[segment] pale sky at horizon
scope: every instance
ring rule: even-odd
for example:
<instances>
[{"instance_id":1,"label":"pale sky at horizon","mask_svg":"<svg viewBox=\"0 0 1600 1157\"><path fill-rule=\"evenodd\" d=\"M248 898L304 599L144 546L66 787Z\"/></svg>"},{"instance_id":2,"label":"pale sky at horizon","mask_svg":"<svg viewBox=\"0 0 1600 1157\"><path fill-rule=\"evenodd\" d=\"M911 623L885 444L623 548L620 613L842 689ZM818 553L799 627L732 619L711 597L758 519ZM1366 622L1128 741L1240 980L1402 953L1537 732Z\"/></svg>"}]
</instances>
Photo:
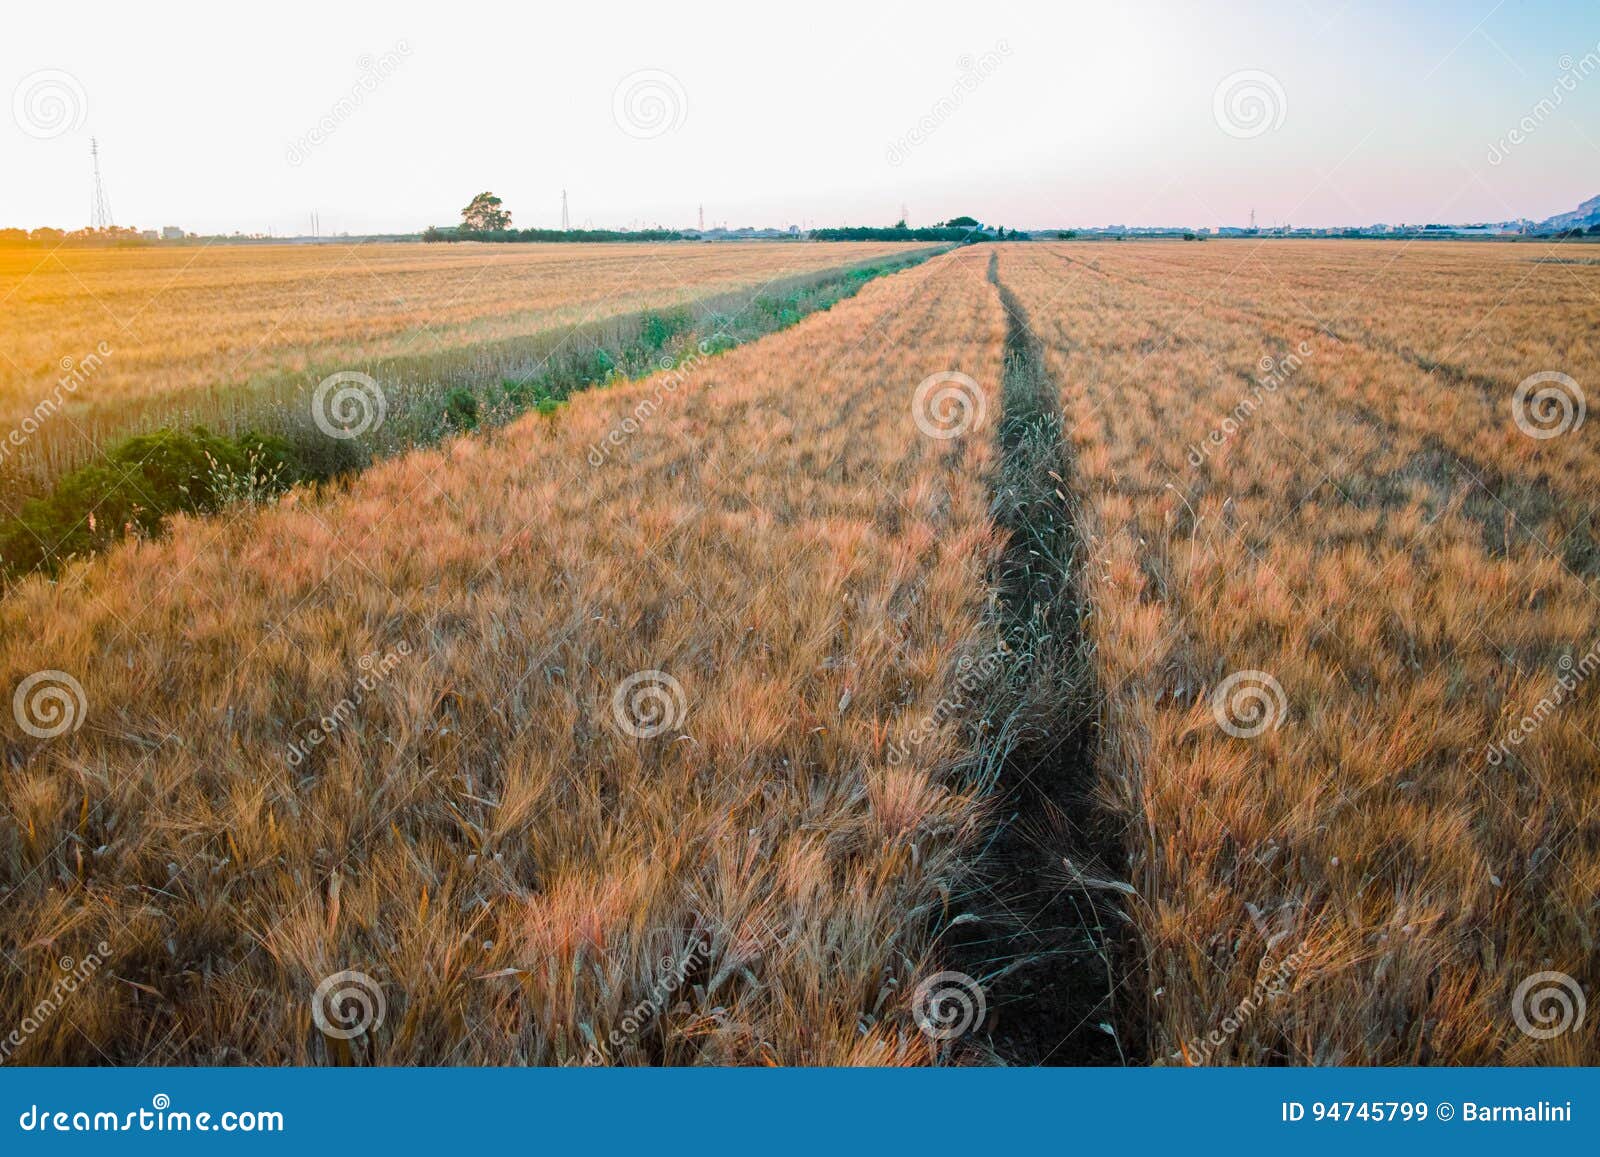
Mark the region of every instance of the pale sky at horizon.
<instances>
[{"instance_id":1,"label":"pale sky at horizon","mask_svg":"<svg viewBox=\"0 0 1600 1157\"><path fill-rule=\"evenodd\" d=\"M574 226L692 225L703 201L708 225L891 224L906 204L913 225L964 213L1015 227L1241 223L1318 225L1547 218L1600 193L1600 4L1558 0L1373 3L1052 3L871 7L828 0L792 10L729 4L578 5L505 12L408 2L337 5L285 0L250 16L211 4L83 5L9 10L0 51L0 226L81 228L90 217L89 137L99 138L107 195L117 224L199 231L304 233L315 209L324 233L407 231L454 222L472 193L493 189L522 226L557 226L565 186ZM1224 99L1230 89L1264 98L1265 121Z\"/></svg>"}]
</instances>

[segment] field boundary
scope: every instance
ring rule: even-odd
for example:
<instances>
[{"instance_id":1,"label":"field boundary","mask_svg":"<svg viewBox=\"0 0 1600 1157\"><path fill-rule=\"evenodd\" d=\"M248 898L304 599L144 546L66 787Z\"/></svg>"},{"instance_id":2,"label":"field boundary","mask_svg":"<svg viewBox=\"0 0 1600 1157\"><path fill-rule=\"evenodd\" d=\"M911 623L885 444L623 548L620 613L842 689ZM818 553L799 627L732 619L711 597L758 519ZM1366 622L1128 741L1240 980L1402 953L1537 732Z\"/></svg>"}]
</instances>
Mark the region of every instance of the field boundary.
<instances>
[{"instance_id":1,"label":"field boundary","mask_svg":"<svg viewBox=\"0 0 1600 1157\"><path fill-rule=\"evenodd\" d=\"M168 412L160 426L135 420L116 442L96 443L98 460L43 481L43 492L8 495L21 508L17 516L0 519L0 584L37 571L52 574L66 561L104 551L134 527L147 535L158 533L170 513L214 513L241 497L264 500L303 483L316 486L353 476L374 463L464 433L503 426L532 409L549 415L575 393L637 381L760 339L855 295L866 282L923 264L949 247L930 247L871 258L666 307L628 313L494 343L465 346L423 363L408 357L383 359L327 377L314 398L306 382L321 371L294 375L293 406L283 397L262 401L251 388L214 435L203 423L203 413ZM329 429L347 402L360 427L349 434ZM318 409L330 383L341 386L324 414ZM0 500L19 481L0 476Z\"/></svg>"},{"instance_id":2,"label":"field boundary","mask_svg":"<svg viewBox=\"0 0 1600 1157\"><path fill-rule=\"evenodd\" d=\"M373 432L395 445L406 439L405 416L457 385L477 391L498 385L502 379L531 379L544 375L603 378L606 371L593 362L597 351L621 351L637 345L658 321L686 313L698 323L742 315L763 298L798 296L877 266L910 267L949 247L929 246L848 262L825 269L786 274L739 288L718 290L660 306L594 315L570 323L545 326L520 335L466 343L423 353L398 352L369 358L344 358L293 369L258 372L241 379L191 388L163 397L119 403L114 421L97 411L74 412L70 442L51 439L45 430L0 462L0 500L13 507L49 491L67 472L102 459L107 449L127 439L162 429L202 426L229 437L243 432L282 433L309 422L315 385L333 374L358 372L382 383L391 409L387 429Z\"/></svg>"},{"instance_id":3,"label":"field boundary","mask_svg":"<svg viewBox=\"0 0 1600 1157\"><path fill-rule=\"evenodd\" d=\"M993 253L988 273L1006 313L1007 330L992 516L1009 537L996 574L1004 670L988 714L989 739L980 741L980 776L997 805L1000 822L978 868L980 878L956 947L958 960L990 976L986 988L996 1015L989 1031L999 1060L1020 1065L1138 1064L1141 1050L1129 1044L1119 995L1127 927L1116 900L1126 888L1105 865L1120 861L1120 840L1108 814L1095 803L1094 713L1098 698L1081 626L1086 604L1073 578L1082 553L1069 487L1071 465L1064 437L1060 394L1044 369L1041 350L1019 303L999 278L999 253Z\"/></svg>"}]
</instances>

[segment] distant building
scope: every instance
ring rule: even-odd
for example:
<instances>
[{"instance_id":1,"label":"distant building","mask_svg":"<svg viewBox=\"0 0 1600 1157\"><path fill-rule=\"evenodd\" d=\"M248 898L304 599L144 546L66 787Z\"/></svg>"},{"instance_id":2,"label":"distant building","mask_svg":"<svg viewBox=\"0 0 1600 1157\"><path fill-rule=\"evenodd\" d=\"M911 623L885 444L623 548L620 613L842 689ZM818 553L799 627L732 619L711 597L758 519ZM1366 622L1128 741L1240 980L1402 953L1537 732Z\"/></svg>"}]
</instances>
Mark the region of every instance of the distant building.
<instances>
[{"instance_id":1,"label":"distant building","mask_svg":"<svg viewBox=\"0 0 1600 1157\"><path fill-rule=\"evenodd\" d=\"M152 241L157 240L161 237L159 231L151 229L141 231L140 235L142 239Z\"/></svg>"},{"instance_id":2,"label":"distant building","mask_svg":"<svg viewBox=\"0 0 1600 1157\"><path fill-rule=\"evenodd\" d=\"M182 228L173 226L167 226L162 228L161 233L161 239L166 240L179 240L184 239L185 233Z\"/></svg>"},{"instance_id":3,"label":"distant building","mask_svg":"<svg viewBox=\"0 0 1600 1157\"><path fill-rule=\"evenodd\" d=\"M780 239L796 235L798 231L783 230L775 227L757 228L748 225L734 229L728 229L724 227L713 227L697 234L701 240ZM697 235L695 230L683 231L687 237Z\"/></svg>"}]
</instances>

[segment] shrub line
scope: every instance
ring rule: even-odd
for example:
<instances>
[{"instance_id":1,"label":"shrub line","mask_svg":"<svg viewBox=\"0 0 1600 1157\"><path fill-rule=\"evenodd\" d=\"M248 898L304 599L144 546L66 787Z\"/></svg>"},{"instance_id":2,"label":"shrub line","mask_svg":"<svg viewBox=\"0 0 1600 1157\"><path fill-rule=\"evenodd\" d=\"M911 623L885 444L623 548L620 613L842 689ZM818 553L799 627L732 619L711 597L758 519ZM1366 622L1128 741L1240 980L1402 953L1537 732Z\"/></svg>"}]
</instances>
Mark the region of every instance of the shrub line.
<instances>
[{"instance_id":1,"label":"shrub line","mask_svg":"<svg viewBox=\"0 0 1600 1157\"><path fill-rule=\"evenodd\" d=\"M103 460L64 474L47 494L25 500L17 516L0 520L0 584L37 571L53 576L69 560L98 553L128 535L159 536L169 516L179 513L212 514L237 501L270 501L297 485L319 486L351 477L380 459L488 426L504 425L530 409L551 416L572 394L672 369L688 350L702 358L784 329L855 294L868 281L912 267L944 250L931 248L806 277L771 292L758 291L732 314L708 308L698 317L695 304L651 310L612 321L602 338L558 347L531 368L514 376L465 374L446 385L381 384L362 374L384 397L373 400L382 419L368 432L346 438L331 436L307 411L293 416L277 408L259 415L267 432L214 433L205 426L165 427L126 438L107 448Z\"/></svg>"}]
</instances>

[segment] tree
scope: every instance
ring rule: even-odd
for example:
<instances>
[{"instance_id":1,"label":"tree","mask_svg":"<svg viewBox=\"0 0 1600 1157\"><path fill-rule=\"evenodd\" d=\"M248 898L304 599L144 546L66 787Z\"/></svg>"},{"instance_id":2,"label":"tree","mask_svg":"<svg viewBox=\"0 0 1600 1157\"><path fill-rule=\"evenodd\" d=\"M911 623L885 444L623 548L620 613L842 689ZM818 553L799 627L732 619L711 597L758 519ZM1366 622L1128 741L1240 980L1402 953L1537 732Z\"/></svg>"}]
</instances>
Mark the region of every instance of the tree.
<instances>
[{"instance_id":1,"label":"tree","mask_svg":"<svg viewBox=\"0 0 1600 1157\"><path fill-rule=\"evenodd\" d=\"M975 219L969 216L957 216L944 223L950 227L961 227L974 228L978 226L979 222Z\"/></svg>"},{"instance_id":2,"label":"tree","mask_svg":"<svg viewBox=\"0 0 1600 1157\"><path fill-rule=\"evenodd\" d=\"M482 192L474 197L467 207L462 210L462 229L476 231L495 231L509 228L511 224L511 213L501 208L502 200L490 192Z\"/></svg>"}]
</instances>

